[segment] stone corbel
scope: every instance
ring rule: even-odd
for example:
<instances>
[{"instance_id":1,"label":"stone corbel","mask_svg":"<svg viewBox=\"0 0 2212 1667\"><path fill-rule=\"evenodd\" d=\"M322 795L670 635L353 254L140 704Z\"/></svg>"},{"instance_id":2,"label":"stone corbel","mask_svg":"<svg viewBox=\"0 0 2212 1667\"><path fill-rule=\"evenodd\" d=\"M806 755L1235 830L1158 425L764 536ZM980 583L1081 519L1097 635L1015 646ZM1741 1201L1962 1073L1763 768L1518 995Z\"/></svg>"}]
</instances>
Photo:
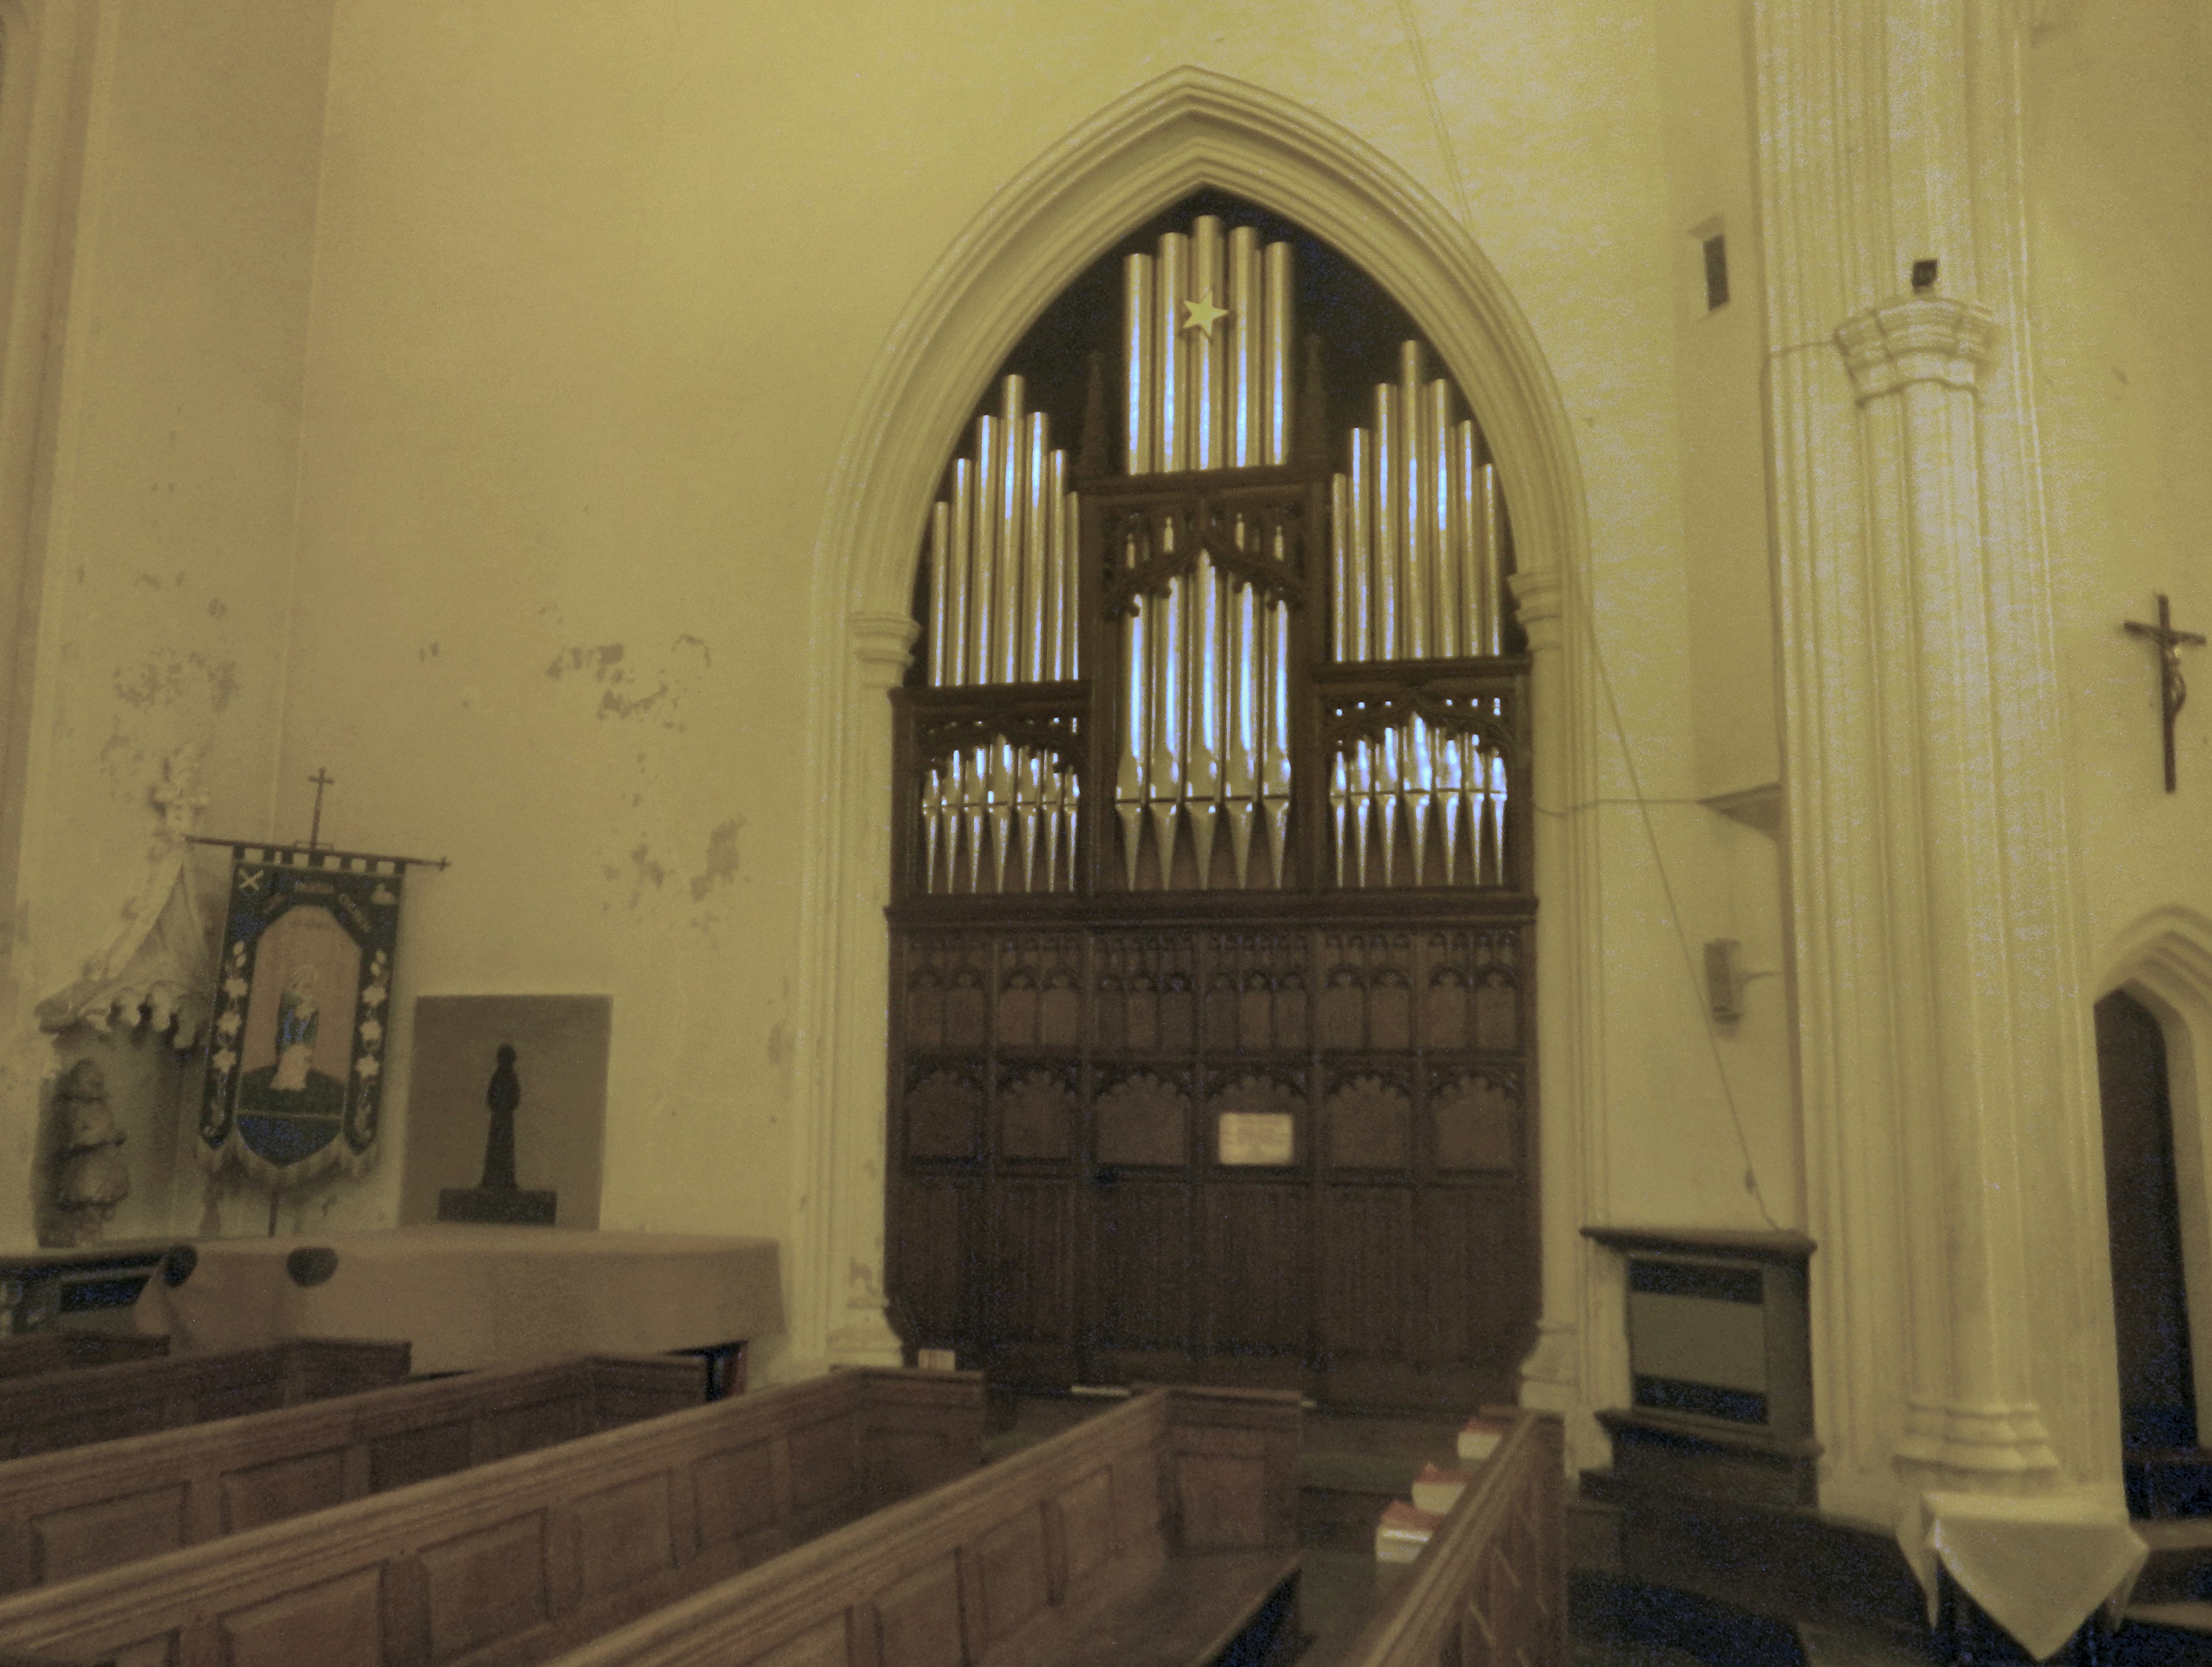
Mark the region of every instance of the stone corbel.
<instances>
[{"instance_id":1,"label":"stone corbel","mask_svg":"<svg viewBox=\"0 0 2212 1667\"><path fill-rule=\"evenodd\" d=\"M82 1024L105 1034L119 1020L127 1029L143 1023L181 1053L197 1044L208 1020L213 994L212 922L199 899L190 862L190 838L207 798L198 787L202 747L192 744L171 753L149 797L161 815L131 897L123 904L121 929L106 950L87 962L82 976L39 1003L37 1017L40 1029L54 1034Z\"/></svg>"},{"instance_id":2,"label":"stone corbel","mask_svg":"<svg viewBox=\"0 0 2212 1667\"><path fill-rule=\"evenodd\" d=\"M1916 384L1934 382L1954 390L1972 392L1990 358L1996 335L1996 319L1985 309L1972 303L1946 297L1915 295L1888 300L1850 318L1833 333L1862 405Z\"/></svg>"}]
</instances>

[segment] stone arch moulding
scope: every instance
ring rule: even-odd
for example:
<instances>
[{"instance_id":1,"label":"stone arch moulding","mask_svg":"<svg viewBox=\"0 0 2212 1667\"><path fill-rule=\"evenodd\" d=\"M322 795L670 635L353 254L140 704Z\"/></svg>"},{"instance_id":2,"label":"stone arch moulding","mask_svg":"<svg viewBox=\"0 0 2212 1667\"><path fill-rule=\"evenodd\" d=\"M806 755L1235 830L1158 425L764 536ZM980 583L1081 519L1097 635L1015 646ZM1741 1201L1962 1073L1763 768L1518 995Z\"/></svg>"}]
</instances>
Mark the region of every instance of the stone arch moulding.
<instances>
[{"instance_id":1,"label":"stone arch moulding","mask_svg":"<svg viewBox=\"0 0 2212 1667\"><path fill-rule=\"evenodd\" d=\"M921 532L945 462L988 379L1038 311L1127 231L1203 186L1237 194L1299 223L1356 261L1406 307L1481 417L1513 512L1521 607L1535 654L1534 717L1548 739L1534 780L1539 811L1586 806L1594 797L1595 683L1579 601L1588 569L1584 501L1566 411L1529 327L1467 229L1392 161L1334 123L1261 88L1187 66L1138 88L1082 125L1000 191L939 260L895 326L869 375L832 476L814 567L806 877L799 1002L805 1036L789 1276L792 1363L884 1357L894 1345L882 1317L883 1139L890 715L884 692L902 678L915 629L908 615ZM1575 1336L1590 1342L1580 1224L1595 1214L1584 1128L1597 1096L1597 853L1587 816L1538 818L1544 1120L1544 1339L1556 1378L1586 1378Z\"/></svg>"},{"instance_id":2,"label":"stone arch moulding","mask_svg":"<svg viewBox=\"0 0 2212 1667\"><path fill-rule=\"evenodd\" d=\"M2146 1007L2159 1021L2165 1042L2189 1329L2199 1417L2212 1416L2212 920L2186 907L2153 909L2118 935L2100 962L2096 998L2123 990Z\"/></svg>"}]
</instances>

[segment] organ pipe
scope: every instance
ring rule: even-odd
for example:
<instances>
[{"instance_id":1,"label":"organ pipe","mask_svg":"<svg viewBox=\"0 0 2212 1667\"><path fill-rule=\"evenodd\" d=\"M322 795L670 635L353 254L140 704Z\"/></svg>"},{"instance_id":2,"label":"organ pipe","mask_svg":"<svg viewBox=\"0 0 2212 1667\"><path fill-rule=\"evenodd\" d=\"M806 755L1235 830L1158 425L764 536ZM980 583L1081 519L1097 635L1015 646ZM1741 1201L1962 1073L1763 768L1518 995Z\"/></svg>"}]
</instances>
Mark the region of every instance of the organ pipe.
<instances>
[{"instance_id":1,"label":"organ pipe","mask_svg":"<svg viewBox=\"0 0 2212 1667\"><path fill-rule=\"evenodd\" d=\"M1291 830L1293 621L1285 591L1198 550L1185 568L1129 599L1120 625L1121 720L1110 791L1126 885L1284 885ZM1408 341L1346 444L1344 468L1330 481L1326 654L1340 663L1494 654L1504 648L1497 473L1447 379L1429 374L1420 344ZM1206 215L1123 262L1121 460L1129 476L1287 465L1297 453L1291 356L1296 275L1291 246ZM926 666L932 686L1051 682L1078 678L1079 512L1072 466L1018 376L1006 377L929 521ZM1485 723L1504 715L1496 702L1468 701L1442 720L1413 715L1346 741L1326 761L1325 827L1340 886L1504 883L1507 771ZM965 745L930 765L922 791L928 890L1054 891L1073 887L1079 779L1054 750L1000 736ZM1173 554L1186 522L1167 514L1126 527L1121 570ZM1255 513L1237 512L1230 533L1248 555L1284 561L1283 534Z\"/></svg>"},{"instance_id":2,"label":"organ pipe","mask_svg":"<svg viewBox=\"0 0 2212 1667\"><path fill-rule=\"evenodd\" d=\"M1455 397L1447 379L1426 379L1419 344L1401 346L1396 381L1375 386L1370 424L1349 435L1344 470L1332 482L1332 501L1343 524L1332 541L1331 574L1337 612L1330 650L1340 661L1495 655L1503 650L1500 507L1495 472L1472 420L1455 418ZM1428 884L1432 829L1443 884L1503 885L1506 873L1507 777L1503 754L1480 734L1480 720L1503 718L1496 702L1475 702L1463 727L1413 717L1349 745L1330 762L1329 806L1338 885L1397 884L1402 851L1410 883Z\"/></svg>"},{"instance_id":3,"label":"organ pipe","mask_svg":"<svg viewBox=\"0 0 2212 1667\"><path fill-rule=\"evenodd\" d=\"M1024 379L1012 374L1001 382L996 411L977 418L971 455L954 459L948 497L932 510L927 677L934 688L1059 680L1079 676L1075 613L1078 507L1064 451L1052 448L1048 417L1028 411ZM1048 748L996 737L957 749L931 764L921 785L927 889L932 891L1072 890L1077 787L1073 768Z\"/></svg>"}]
</instances>

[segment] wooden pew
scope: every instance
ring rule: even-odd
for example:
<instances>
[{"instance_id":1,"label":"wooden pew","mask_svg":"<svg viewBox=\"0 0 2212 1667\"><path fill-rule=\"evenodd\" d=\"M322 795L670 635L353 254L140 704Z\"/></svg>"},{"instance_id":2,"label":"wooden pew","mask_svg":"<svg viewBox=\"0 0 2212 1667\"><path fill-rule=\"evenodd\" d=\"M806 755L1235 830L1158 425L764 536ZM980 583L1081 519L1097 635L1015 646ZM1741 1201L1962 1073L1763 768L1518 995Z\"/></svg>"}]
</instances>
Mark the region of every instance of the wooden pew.
<instances>
[{"instance_id":1,"label":"wooden pew","mask_svg":"<svg viewBox=\"0 0 2212 1667\"><path fill-rule=\"evenodd\" d=\"M552 1667L665 1667L710 1662L724 1667L1199 1667L1235 1644L1239 1664L1284 1662L1300 1646L1297 1610L1299 1406L1295 1396L1168 1388L1150 1392L973 1475L874 1516L556 1658Z\"/></svg>"},{"instance_id":2,"label":"wooden pew","mask_svg":"<svg viewBox=\"0 0 2212 1667\"><path fill-rule=\"evenodd\" d=\"M161 1357L168 1354L169 1338L166 1335L56 1329L0 1337L0 1378L9 1378Z\"/></svg>"},{"instance_id":3,"label":"wooden pew","mask_svg":"<svg viewBox=\"0 0 2212 1667\"><path fill-rule=\"evenodd\" d=\"M537 1660L975 1466L981 1457L985 1396L977 1374L855 1370L669 1415L0 1599L0 1658L10 1652L64 1663L224 1664L226 1667L420 1667L429 1662L503 1667Z\"/></svg>"},{"instance_id":4,"label":"wooden pew","mask_svg":"<svg viewBox=\"0 0 2212 1667\"><path fill-rule=\"evenodd\" d=\"M517 1369L458 1375L0 1463L0 1593L65 1580L368 1495L704 1403L705 1362L692 1357L580 1357Z\"/></svg>"},{"instance_id":5,"label":"wooden pew","mask_svg":"<svg viewBox=\"0 0 2212 1667\"><path fill-rule=\"evenodd\" d=\"M386 1386L405 1380L410 1365L407 1343L329 1339L296 1339L267 1348L125 1362L0 1380L0 1460L7 1460Z\"/></svg>"},{"instance_id":6,"label":"wooden pew","mask_svg":"<svg viewBox=\"0 0 2212 1667\"><path fill-rule=\"evenodd\" d=\"M1569 1667L1571 1660L1566 1591L1563 1428L1557 1417L1512 1409L1512 1426L1385 1604L1341 1659L1341 1667Z\"/></svg>"}]
</instances>

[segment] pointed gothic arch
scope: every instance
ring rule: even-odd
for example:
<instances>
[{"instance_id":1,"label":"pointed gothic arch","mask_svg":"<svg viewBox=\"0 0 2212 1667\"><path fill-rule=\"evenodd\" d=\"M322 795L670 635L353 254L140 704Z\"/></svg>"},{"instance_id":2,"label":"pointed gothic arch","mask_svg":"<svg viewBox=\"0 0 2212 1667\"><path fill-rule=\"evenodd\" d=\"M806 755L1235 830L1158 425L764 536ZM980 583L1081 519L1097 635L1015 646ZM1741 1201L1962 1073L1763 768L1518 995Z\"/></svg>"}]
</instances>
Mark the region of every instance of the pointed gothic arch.
<instances>
[{"instance_id":1,"label":"pointed gothic arch","mask_svg":"<svg viewBox=\"0 0 2212 1667\"><path fill-rule=\"evenodd\" d=\"M2151 910L2116 936L2101 961L2095 994L2099 1000L2116 991L2124 992L2149 1011L2163 1032L2185 1287L2191 1293L2189 1329L2198 1406L2212 1410L2212 921L2187 908L2174 906Z\"/></svg>"},{"instance_id":2,"label":"pointed gothic arch","mask_svg":"<svg viewBox=\"0 0 2212 1667\"><path fill-rule=\"evenodd\" d=\"M1345 129L1262 88L1186 66L1136 89L1085 123L1002 189L938 261L878 353L841 448L814 558L806 885L798 1000L804 1031L789 1316L794 1362L884 1357L895 1345L882 1317L885 968L890 718L885 692L901 678L915 630L909 613L920 534L948 456L988 379L1039 311L1128 230L1203 186L1227 192L1296 222L1348 256L1404 306L1480 417L1513 511L1520 613L1534 657L1534 720L1547 739L1534 782L1540 811L1567 812L1594 799L1595 686L1585 630L1588 545L1583 500L1569 420L1531 329L1469 233L1400 167ZM1579 1384L1613 1372L1606 1342L1583 1322L1590 1300L1581 1238L1596 1166L1587 1110L1597 1103L1596 848L1589 817L1540 815L1534 859L1547 901L1540 926L1544 1282L1535 1398L1551 1406L1580 1402Z\"/></svg>"}]
</instances>

